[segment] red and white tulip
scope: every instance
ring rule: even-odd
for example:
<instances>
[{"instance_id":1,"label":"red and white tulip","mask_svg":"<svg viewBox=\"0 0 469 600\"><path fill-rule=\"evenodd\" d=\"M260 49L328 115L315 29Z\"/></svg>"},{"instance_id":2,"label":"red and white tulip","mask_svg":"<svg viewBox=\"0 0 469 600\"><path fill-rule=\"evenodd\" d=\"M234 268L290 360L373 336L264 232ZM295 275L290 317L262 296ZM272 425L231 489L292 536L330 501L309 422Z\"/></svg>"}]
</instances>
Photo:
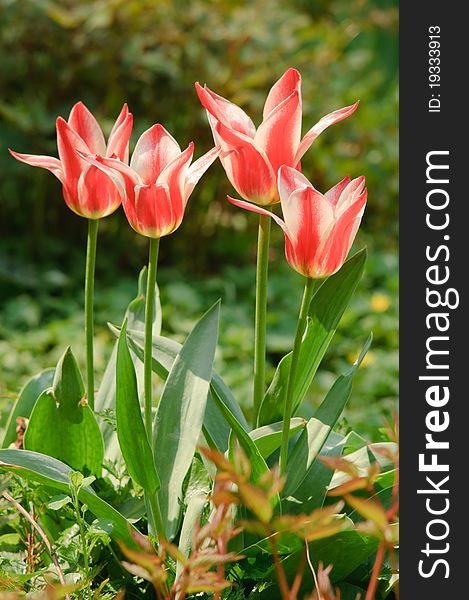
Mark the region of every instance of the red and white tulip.
<instances>
[{"instance_id":1,"label":"red and white tulip","mask_svg":"<svg viewBox=\"0 0 469 600\"><path fill-rule=\"evenodd\" d=\"M150 238L159 238L170 234L181 225L188 199L199 179L216 159L220 151L219 147L214 148L201 157L191 165L194 149L193 141L183 152L175 139L160 124L156 124L143 133L136 144L129 167L123 161L98 155L83 157L109 176L121 190L123 208L129 223L135 231Z\"/></svg>"},{"instance_id":2,"label":"red and white tulip","mask_svg":"<svg viewBox=\"0 0 469 600\"><path fill-rule=\"evenodd\" d=\"M364 176L351 180L348 176L323 195L298 171L288 166L282 166L279 170L279 192L284 220L265 209L247 202L227 197L233 204L245 209L272 217L283 230L286 244L285 249L287 261L298 272L306 277L315 279L329 276L338 271L345 261L358 229L365 209L367 194Z\"/></svg>"},{"instance_id":3,"label":"red and white tulip","mask_svg":"<svg viewBox=\"0 0 469 600\"><path fill-rule=\"evenodd\" d=\"M221 146L220 160L232 185L244 199L264 206L279 202L277 183L277 171L283 164L300 170L300 160L314 141L327 127L346 118L356 110L359 102L335 111L325 116L301 138L302 116L301 77L298 71L291 68L272 87L265 102L262 123L257 129L247 114L239 107L213 92L206 85L202 87L196 82L196 89L201 103L205 107L216 144Z\"/></svg>"},{"instance_id":4,"label":"red and white tulip","mask_svg":"<svg viewBox=\"0 0 469 600\"><path fill-rule=\"evenodd\" d=\"M120 206L121 196L112 179L99 169L83 159L82 154L91 154L98 153L110 157L116 157L123 161L128 161L129 141L133 123L133 116L129 112L127 104L124 105L113 127L106 145L102 130L95 118L81 101L73 106L67 122L61 116L56 121L58 153L60 158L36 155L22 154L9 150L13 157L20 161L30 165L45 168L52 172L62 183L64 199L69 208L80 216L90 219L99 219L113 213Z\"/></svg>"}]
</instances>

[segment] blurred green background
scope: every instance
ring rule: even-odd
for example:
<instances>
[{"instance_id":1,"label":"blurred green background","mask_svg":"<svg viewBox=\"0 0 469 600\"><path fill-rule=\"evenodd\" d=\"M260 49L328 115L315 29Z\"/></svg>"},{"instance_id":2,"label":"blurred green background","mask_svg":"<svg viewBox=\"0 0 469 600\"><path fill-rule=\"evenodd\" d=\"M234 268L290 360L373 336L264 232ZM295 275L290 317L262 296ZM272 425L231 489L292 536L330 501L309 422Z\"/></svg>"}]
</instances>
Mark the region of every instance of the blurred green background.
<instances>
[{"instance_id":1,"label":"blurred green background","mask_svg":"<svg viewBox=\"0 0 469 600\"><path fill-rule=\"evenodd\" d=\"M0 391L3 416L22 384L39 369L53 365L69 343L83 364L82 313L82 287L86 222L68 211L62 199L60 185L50 173L17 163L8 155L7 146L21 152L56 155L55 116L67 116L72 105L81 98L95 114L107 134L124 101L136 117L132 142L153 123L162 122L184 148L193 139L197 157L213 145L210 130L194 89L197 80L243 107L258 125L267 91L289 66L299 69L303 78L303 132L310 128L322 115L360 99L360 108L352 117L326 131L303 158L303 172L323 192L345 176L366 175L369 192L367 211L354 247L368 246L369 259L365 276L310 391L305 413L318 403L336 376L352 361L370 329L375 333L373 347L359 373L344 427L353 426L369 437L378 437L377 429L396 405L398 382L397 359L398 329L397 184L398 148L398 17L397 0L251 0L245 3L226 0L0 0ZM207 173L191 197L181 229L162 241L159 272L165 333L182 341L199 315L219 297L224 301L217 367L249 411L251 388L254 289L257 218L228 204L225 194L234 193L218 161ZM137 273L147 258L147 240L132 232L121 210L101 223L96 284L96 367L101 375L113 342L105 322L120 323L125 305L135 294ZM269 293L268 349L271 378L274 365L291 347L303 281L286 264L283 257L283 237L276 227L272 242Z\"/></svg>"}]
</instances>

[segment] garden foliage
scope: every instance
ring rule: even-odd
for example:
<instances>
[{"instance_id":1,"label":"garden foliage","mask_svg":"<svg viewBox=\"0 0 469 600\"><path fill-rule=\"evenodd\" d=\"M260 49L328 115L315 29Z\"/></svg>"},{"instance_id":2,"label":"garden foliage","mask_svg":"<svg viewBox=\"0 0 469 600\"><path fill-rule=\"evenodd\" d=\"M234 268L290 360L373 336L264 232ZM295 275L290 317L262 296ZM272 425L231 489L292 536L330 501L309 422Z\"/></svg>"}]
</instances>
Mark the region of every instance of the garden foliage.
<instances>
[{"instance_id":1,"label":"garden foliage","mask_svg":"<svg viewBox=\"0 0 469 600\"><path fill-rule=\"evenodd\" d=\"M61 353L51 365L49 351L40 352L42 372L27 379L13 401L3 401L0 459L0 551L0 588L21 594L34 590L54 598L155 597L166 600L201 597L218 599L383 599L397 596L398 426L377 429L380 411L363 412L368 398L393 399L396 373L383 348L395 344L395 313L386 314L395 282L393 259L383 243L374 257L371 243L370 274L383 289L359 298L368 254L361 242L396 213L389 199L395 173L384 155L396 138L386 135L386 122L393 128L393 94L377 109L378 92L394 84L392 59L375 81L359 78L373 61L366 49L391 43L395 5L379 2L367 18L361 42L354 19L363 18L367 3L358 1L347 18L341 0L327 6L277 2L274 12L261 0L241 8L228 2L71 2L6 3L1 18L10 26L2 42L8 67L23 65L24 90L0 103L0 132L10 147L40 153L40 157L10 152L17 160L49 169L60 179L66 204L89 223L86 256L84 337L75 304L68 314L77 324L57 335ZM47 180L28 174L28 186L13 177L0 185L3 195L10 189L11 233L24 227L24 219L13 207L26 189L36 194L30 239L33 247L63 224L64 241L71 226L47 197L57 195ZM120 293L94 298L96 255L99 275L113 261L105 247L119 246L130 270L135 270L145 237L149 245L148 267L141 269L135 298L125 307ZM61 273L47 267L29 278L9 276L6 315L40 289L41 311L62 312ZM234 205L259 214L257 272L225 265L222 276L205 288L180 275L191 269L200 273L221 263L250 261L244 246L252 246L250 220L256 218L240 209L227 230L225 192L232 192L214 161L220 162L241 200L229 198ZM108 147L93 114L79 101L67 119L56 119L59 161L49 143L50 109L66 112L77 71L82 85L88 84L86 101L107 115L126 103L109 136L110 122L102 120ZM46 78L33 97L26 70L49 73L55 50L43 46L49 35L63 44L61 84L50 97ZM270 240L271 220L284 230L286 262L303 277L305 287L294 338L295 320L283 310L299 301L298 274L288 272L281 257L282 236L274 229ZM330 94L317 94L317 103L301 101L301 77L297 69L282 69L293 61L303 72L307 98L321 87L322 65L329 63ZM373 146L367 156L370 215L366 231L354 242L368 199L364 176L356 177L364 147ZM331 128L329 141L304 154L319 133L356 112L358 95L362 106L352 118ZM265 91L277 78L264 106L264 120L257 132L247 113L257 117ZM354 424L367 426L356 431L343 420L344 410L357 394ZM6 50L19 39L38 48L13 55ZM50 243L44 265L51 265L65 246ZM196 86L210 129L192 87L194 79L210 81L210 88ZM129 157L129 139L133 117L139 139ZM237 284L246 290L246 313L237 304ZM277 77L259 55L279 58ZM122 216L108 216L122 204L131 228L124 229ZM162 93L155 104L148 92L157 81ZM7 369L6 390L15 386L15 369ZM149 127L158 112L175 137L159 124ZM22 18L23 11L37 20L33 31ZM157 275L161 237L165 268ZM301 143L301 117L311 128ZM97 244L99 224L104 217L102 231L105 248ZM184 301L190 308L184 323L180 321ZM1 262L6 273L19 258ZM376 324L378 344L374 350L371 331ZM220 229L220 240L212 245L213 230ZM349 25L331 26L346 17ZM389 174L387 188L377 185ZM353 129L347 121L361 118ZM374 38L376 23L383 30Z\"/></svg>"}]
</instances>

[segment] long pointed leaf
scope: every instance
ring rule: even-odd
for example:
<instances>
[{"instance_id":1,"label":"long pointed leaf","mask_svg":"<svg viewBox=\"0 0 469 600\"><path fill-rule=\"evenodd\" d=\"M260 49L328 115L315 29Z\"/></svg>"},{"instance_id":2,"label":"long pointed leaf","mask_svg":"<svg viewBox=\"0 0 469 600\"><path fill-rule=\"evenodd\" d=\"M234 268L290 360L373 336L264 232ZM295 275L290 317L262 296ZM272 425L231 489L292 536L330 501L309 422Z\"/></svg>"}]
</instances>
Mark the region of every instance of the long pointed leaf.
<instances>
[{"instance_id":1,"label":"long pointed leaf","mask_svg":"<svg viewBox=\"0 0 469 600\"><path fill-rule=\"evenodd\" d=\"M109 409L116 410L116 363L118 342L116 341L107 365L95 399L95 412L101 412ZM139 275L137 295L128 305L123 320L127 319L128 329L144 332L146 282L147 268L143 267ZM101 430L104 438L106 458L112 460L120 456L120 451L116 433L112 425L103 419L101 423ZM158 336L161 331L161 309L158 286L155 286L155 309L153 323L153 335ZM135 370L140 398L143 392L143 367L142 363L131 349L131 355Z\"/></svg>"},{"instance_id":2,"label":"long pointed leaf","mask_svg":"<svg viewBox=\"0 0 469 600\"><path fill-rule=\"evenodd\" d=\"M319 365L334 335L339 322L362 276L366 257L366 249L362 249L347 261L338 272L327 279L316 292L312 300L309 312L307 329L302 342L294 391L293 416L304 398L310 386ZM273 379L265 395L261 408L259 419L259 424L264 425L282 420L283 409L291 361L291 352L280 361Z\"/></svg>"},{"instance_id":3,"label":"long pointed leaf","mask_svg":"<svg viewBox=\"0 0 469 600\"><path fill-rule=\"evenodd\" d=\"M280 447L283 428L283 422L279 422L263 426L253 430L249 435L253 439L261 454L266 459ZM305 419L299 417L291 418L289 437L291 438L305 427L307 423Z\"/></svg>"},{"instance_id":4,"label":"long pointed leaf","mask_svg":"<svg viewBox=\"0 0 469 600\"><path fill-rule=\"evenodd\" d=\"M2 443L2 447L6 447L15 441L17 436L16 431L16 420L18 417L29 418L36 402L41 393L52 385L54 373L54 368L45 370L31 378L22 388L10 412L6 426Z\"/></svg>"},{"instance_id":5,"label":"long pointed leaf","mask_svg":"<svg viewBox=\"0 0 469 600\"><path fill-rule=\"evenodd\" d=\"M196 457L192 463L190 475L185 496L186 511L185 512L180 534L178 548L182 555L188 559L194 539L194 535L200 523L204 507L207 502L212 482L203 462ZM183 569L182 563L178 562L177 564L176 579Z\"/></svg>"},{"instance_id":6,"label":"long pointed leaf","mask_svg":"<svg viewBox=\"0 0 469 600\"><path fill-rule=\"evenodd\" d=\"M160 482L155 466L151 447L144 427L139 400L137 382L132 359L127 345L126 332L127 323L125 321L118 342L116 369L116 416L118 441L131 478L135 481L149 493L154 493L160 488Z\"/></svg>"},{"instance_id":7,"label":"long pointed leaf","mask_svg":"<svg viewBox=\"0 0 469 600\"><path fill-rule=\"evenodd\" d=\"M269 468L260 451L244 427L219 396L216 390L213 388L213 399L218 408L226 421L230 426L232 430L231 439L235 436L248 458L251 465L251 477L256 482Z\"/></svg>"},{"instance_id":8,"label":"long pointed leaf","mask_svg":"<svg viewBox=\"0 0 469 600\"><path fill-rule=\"evenodd\" d=\"M301 435L293 449L288 461L288 468L287 479L284 490L284 496L292 495L301 484L307 475L328 437L330 432L340 416L351 394L353 379L356 372L370 346L372 338L371 334L362 350L359 357L349 372L339 377L334 384Z\"/></svg>"},{"instance_id":9,"label":"long pointed leaf","mask_svg":"<svg viewBox=\"0 0 469 600\"><path fill-rule=\"evenodd\" d=\"M215 352L218 335L218 327L220 306L218 301L201 319L194 327L173 364L165 385L156 416L154 430L154 455L161 482L161 487L158 493L163 522L168 539L173 539L177 532L182 498L182 484L191 464L202 429L205 411L212 373Z\"/></svg>"},{"instance_id":10,"label":"long pointed leaf","mask_svg":"<svg viewBox=\"0 0 469 600\"><path fill-rule=\"evenodd\" d=\"M245 418L231 391L223 380L217 373L213 371L211 383L211 392L207 402L204 425L219 450L226 451L230 429L224 418L222 418L213 398L214 394L225 404L245 431L249 431L249 427ZM153 337L153 361L152 370L165 380L182 346L175 341L164 337ZM129 346L142 361L143 359L143 337L141 333L128 330Z\"/></svg>"}]
</instances>

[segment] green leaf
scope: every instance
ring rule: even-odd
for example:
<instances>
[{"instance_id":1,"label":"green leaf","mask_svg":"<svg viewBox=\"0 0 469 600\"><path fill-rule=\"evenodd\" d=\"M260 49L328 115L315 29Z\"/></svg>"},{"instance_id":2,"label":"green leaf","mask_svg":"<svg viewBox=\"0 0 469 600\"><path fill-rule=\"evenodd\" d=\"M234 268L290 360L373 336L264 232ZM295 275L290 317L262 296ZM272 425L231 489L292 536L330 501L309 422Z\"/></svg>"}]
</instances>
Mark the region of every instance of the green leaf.
<instances>
[{"instance_id":1,"label":"green leaf","mask_svg":"<svg viewBox=\"0 0 469 600\"><path fill-rule=\"evenodd\" d=\"M166 381L156 416L154 428L154 455L161 482L161 487L158 493L162 516L167 538L172 540L177 532L182 498L182 484L192 462L202 428L209 389L218 334L220 305L218 301L200 320L194 327L176 358Z\"/></svg>"},{"instance_id":2,"label":"green leaf","mask_svg":"<svg viewBox=\"0 0 469 600\"><path fill-rule=\"evenodd\" d=\"M362 249L347 261L338 272L328 278L315 293L310 306L307 327L301 346L294 392L294 402L292 414L294 415L306 394L310 386L319 365L334 335L339 322L362 276L366 257L366 249ZM282 420L285 397L291 361L291 353L288 353L280 362L262 403L259 418L259 424L263 425Z\"/></svg>"},{"instance_id":3,"label":"green leaf","mask_svg":"<svg viewBox=\"0 0 469 600\"><path fill-rule=\"evenodd\" d=\"M211 486L210 477L203 462L199 458L195 457L192 463L189 479L185 496L185 500L186 508L183 520L180 534L178 547L182 555L187 558L190 554L195 533L200 523L204 507L207 501ZM176 579L184 567L180 562L177 562Z\"/></svg>"},{"instance_id":4,"label":"green leaf","mask_svg":"<svg viewBox=\"0 0 469 600\"><path fill-rule=\"evenodd\" d=\"M255 443L251 438L249 434L237 418L219 396L216 389L212 387L212 396L215 403L223 417L230 426L232 430L230 435L229 446L231 452L233 448L232 443L235 437L246 454L251 466L251 479L255 482L269 469L267 464L261 453Z\"/></svg>"},{"instance_id":5,"label":"green leaf","mask_svg":"<svg viewBox=\"0 0 469 600\"><path fill-rule=\"evenodd\" d=\"M366 476L370 466L377 461L383 473L384 472L394 468L394 463L380 452L380 450L386 450L392 452L396 451L397 447L394 442L380 442L369 444L355 451L345 455L344 458L351 463L357 468L359 476ZM344 472L336 471L333 475L329 488L331 490L345 483L350 480L350 476Z\"/></svg>"},{"instance_id":6,"label":"green leaf","mask_svg":"<svg viewBox=\"0 0 469 600\"><path fill-rule=\"evenodd\" d=\"M18 417L29 418L36 402L41 393L52 385L54 373L54 369L46 369L29 380L22 388L17 399L12 408L5 428L4 436L2 442L2 447L7 447L16 440L17 436L16 431L16 420Z\"/></svg>"},{"instance_id":7,"label":"green leaf","mask_svg":"<svg viewBox=\"0 0 469 600\"><path fill-rule=\"evenodd\" d=\"M188 480L184 499L186 503L194 496L203 495L207 498L212 486L212 480L204 462L198 453L193 459Z\"/></svg>"},{"instance_id":8,"label":"green leaf","mask_svg":"<svg viewBox=\"0 0 469 600\"><path fill-rule=\"evenodd\" d=\"M63 364L60 372L66 371L66 381L70 381L70 391L61 383L54 379L54 388L59 395L59 404L51 389L44 391L38 399L32 412L27 429L24 436L24 448L56 458L66 463L73 468L100 476L102 466L104 450L102 436L93 412L88 405L79 401L75 404L80 388L79 382L73 382L72 378L75 371L73 363L75 359L66 350L67 359L59 361Z\"/></svg>"},{"instance_id":9,"label":"green leaf","mask_svg":"<svg viewBox=\"0 0 469 600\"><path fill-rule=\"evenodd\" d=\"M396 476L398 473L398 469L391 469L386 471L379 473L374 480L374 484L375 488L387 489L392 487L394 483Z\"/></svg>"},{"instance_id":10,"label":"green leaf","mask_svg":"<svg viewBox=\"0 0 469 600\"><path fill-rule=\"evenodd\" d=\"M282 435L283 422L278 422L272 424L263 426L253 430L249 434L255 443L262 456L266 459L276 450L280 447ZM297 434L300 430L304 428L307 423L305 419L299 417L291 418L290 427L290 438Z\"/></svg>"},{"instance_id":11,"label":"green leaf","mask_svg":"<svg viewBox=\"0 0 469 600\"><path fill-rule=\"evenodd\" d=\"M353 380L355 374L371 344L372 336L370 335L353 367L345 375L341 375L336 381L317 410L314 416L309 422L294 447L288 460L287 480L283 492L284 496L292 495L301 484L310 470L351 395Z\"/></svg>"},{"instance_id":12,"label":"green leaf","mask_svg":"<svg viewBox=\"0 0 469 600\"><path fill-rule=\"evenodd\" d=\"M233 396L230 390L223 380L217 373L213 371L211 383L211 392L207 401L204 423L204 428L219 450L225 452L228 447L228 440L230 429L225 419L221 415L214 397L215 393L221 402L226 405L237 421L245 431L249 431L249 427L242 411ZM175 359L181 350L181 345L174 341L164 337L153 337L152 368L161 378L166 379ZM143 335L138 332L128 330L129 345L139 358L143 361Z\"/></svg>"},{"instance_id":13,"label":"green leaf","mask_svg":"<svg viewBox=\"0 0 469 600\"><path fill-rule=\"evenodd\" d=\"M69 495L61 494L52 497L47 504L47 507L52 510L58 510L63 507L65 506L72 501Z\"/></svg>"},{"instance_id":14,"label":"green leaf","mask_svg":"<svg viewBox=\"0 0 469 600\"><path fill-rule=\"evenodd\" d=\"M113 523L108 519L100 518L93 521L89 529L89 532L95 535L111 535L113 528Z\"/></svg>"},{"instance_id":15,"label":"green leaf","mask_svg":"<svg viewBox=\"0 0 469 600\"><path fill-rule=\"evenodd\" d=\"M22 541L20 534L11 532L13 533L7 533L0 536L0 551L7 553L8 552L17 552L20 545ZM6 587L2 589L7 589Z\"/></svg>"},{"instance_id":16,"label":"green leaf","mask_svg":"<svg viewBox=\"0 0 469 600\"><path fill-rule=\"evenodd\" d=\"M351 529L336 534L330 537L311 542L309 546L311 560L317 573L319 560L324 566L334 565L330 575L331 582L335 584L342 581L359 566L366 562L369 557L376 551L378 543L375 539L361 534L355 530ZM288 580L291 586L297 573L299 563L304 556L304 548L288 556L282 563ZM315 588L311 570L305 569L303 578L297 598L303 598ZM281 600L282 596L276 584L268 587L262 592L252 597L261 600ZM277 581L273 567L265 576L264 582Z\"/></svg>"},{"instance_id":17,"label":"green leaf","mask_svg":"<svg viewBox=\"0 0 469 600\"><path fill-rule=\"evenodd\" d=\"M85 389L83 379L75 358L69 346L59 360L54 374L53 387L52 393L62 412L66 418L74 423L80 423L83 418L83 413L78 406L84 397Z\"/></svg>"},{"instance_id":18,"label":"green leaf","mask_svg":"<svg viewBox=\"0 0 469 600\"><path fill-rule=\"evenodd\" d=\"M69 476L72 469L57 459L35 452L24 450L18 450L2 449L0 453L0 468L13 473L28 480L34 481L53 488L65 494L69 493ZM103 518L113 523L112 538L123 542L134 549L136 545L130 533L132 526L118 511L96 495L90 487L82 487L79 492L79 498L81 502L86 504L91 512L99 519Z\"/></svg>"},{"instance_id":19,"label":"green leaf","mask_svg":"<svg viewBox=\"0 0 469 600\"><path fill-rule=\"evenodd\" d=\"M126 333L127 323L124 322L118 342L116 373L116 409L117 435L121 451L131 478L150 494L154 493L160 488L160 482L155 466L151 447L144 426L138 394L137 381L131 356L127 344Z\"/></svg>"},{"instance_id":20,"label":"green leaf","mask_svg":"<svg viewBox=\"0 0 469 600\"><path fill-rule=\"evenodd\" d=\"M83 477L81 484L81 486L82 486L86 487L91 485L96 479L94 476L86 476L88 477Z\"/></svg>"},{"instance_id":21,"label":"green leaf","mask_svg":"<svg viewBox=\"0 0 469 600\"><path fill-rule=\"evenodd\" d=\"M335 472L319 460L315 460L303 481L291 496L282 500L283 512L289 514L309 513L323 506L329 486ZM320 452L320 456L333 457L337 457L341 455L345 446L345 438L333 431L331 431Z\"/></svg>"},{"instance_id":22,"label":"green leaf","mask_svg":"<svg viewBox=\"0 0 469 600\"><path fill-rule=\"evenodd\" d=\"M115 410L116 404L116 365L118 341L116 341L102 380L95 398L95 412L101 412L107 409ZM147 274L147 268L143 267L139 275L137 296L128 304L123 320L127 319L128 329L140 332L144 332L145 310L145 301ZM120 451L116 433L111 425L103 420L101 425L105 446L105 455L107 459L114 460L120 456ZM162 313L158 286L155 286L155 308L153 324L153 335L158 336L161 331L161 317ZM130 352L135 370L140 398L143 393L143 365L132 350Z\"/></svg>"},{"instance_id":23,"label":"green leaf","mask_svg":"<svg viewBox=\"0 0 469 600\"><path fill-rule=\"evenodd\" d=\"M365 519L369 520L381 528L383 528L388 524L386 510L376 498L363 498L349 493L346 498L347 503L359 514Z\"/></svg>"},{"instance_id":24,"label":"green leaf","mask_svg":"<svg viewBox=\"0 0 469 600\"><path fill-rule=\"evenodd\" d=\"M182 554L187 558L190 553L195 533L200 524L202 513L208 497L208 493L205 494L201 492L198 494L194 494L188 500L182 524L178 547ZM177 568L177 574L179 574L182 567L181 563L178 563Z\"/></svg>"},{"instance_id":25,"label":"green leaf","mask_svg":"<svg viewBox=\"0 0 469 600\"><path fill-rule=\"evenodd\" d=\"M63 461L73 468L100 476L102 466L104 449L102 436L93 412L83 399L84 389L83 381L74 356L68 347L59 361L55 371L52 389L45 390L35 403L24 437L24 448L45 454Z\"/></svg>"},{"instance_id":26,"label":"green leaf","mask_svg":"<svg viewBox=\"0 0 469 600\"><path fill-rule=\"evenodd\" d=\"M291 497L283 499L284 512L296 514L303 512L308 513L315 509L322 507L328 490L338 486L330 482L342 476L341 481L342 483L348 480L349 476L340 472L336 472L319 460L315 460L312 466L304 480ZM349 459L348 453L360 447L367 446L366 441L353 431L350 432L344 437L333 431L332 430L320 452L320 456L331 457L338 457L342 455ZM366 447L360 452L364 451L366 456Z\"/></svg>"},{"instance_id":27,"label":"green leaf","mask_svg":"<svg viewBox=\"0 0 469 600\"><path fill-rule=\"evenodd\" d=\"M146 514L146 510L145 503L143 497L132 496L127 499L121 504L117 505L116 508L119 512L121 514L131 523L137 522Z\"/></svg>"},{"instance_id":28,"label":"green leaf","mask_svg":"<svg viewBox=\"0 0 469 600\"><path fill-rule=\"evenodd\" d=\"M341 581L376 551L377 545L377 541L370 537L363 535L352 529L337 534L327 538L310 543L311 558L316 570L320 560L325 565L333 564L333 568L330 577L333 583Z\"/></svg>"},{"instance_id":29,"label":"green leaf","mask_svg":"<svg viewBox=\"0 0 469 600\"><path fill-rule=\"evenodd\" d=\"M71 471L69 474L69 480L72 487L72 488L77 490L82 486L84 479L84 477L82 473L78 471ZM91 481L90 484L92 483Z\"/></svg>"}]
</instances>

